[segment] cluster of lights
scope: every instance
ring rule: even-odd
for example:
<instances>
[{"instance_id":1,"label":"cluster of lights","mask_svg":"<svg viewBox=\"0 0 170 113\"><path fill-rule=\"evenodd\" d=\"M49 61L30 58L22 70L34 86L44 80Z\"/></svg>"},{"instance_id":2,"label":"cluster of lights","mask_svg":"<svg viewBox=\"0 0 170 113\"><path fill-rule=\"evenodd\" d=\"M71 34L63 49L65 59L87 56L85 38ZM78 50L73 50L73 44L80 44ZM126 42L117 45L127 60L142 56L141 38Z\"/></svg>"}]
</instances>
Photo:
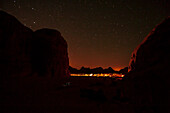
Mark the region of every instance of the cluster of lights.
<instances>
[{"instance_id":1,"label":"cluster of lights","mask_svg":"<svg viewBox=\"0 0 170 113\"><path fill-rule=\"evenodd\" d=\"M71 76L90 76L103 77L124 77L124 75L123 74L119 74L113 73L115 74L71 74Z\"/></svg>"}]
</instances>

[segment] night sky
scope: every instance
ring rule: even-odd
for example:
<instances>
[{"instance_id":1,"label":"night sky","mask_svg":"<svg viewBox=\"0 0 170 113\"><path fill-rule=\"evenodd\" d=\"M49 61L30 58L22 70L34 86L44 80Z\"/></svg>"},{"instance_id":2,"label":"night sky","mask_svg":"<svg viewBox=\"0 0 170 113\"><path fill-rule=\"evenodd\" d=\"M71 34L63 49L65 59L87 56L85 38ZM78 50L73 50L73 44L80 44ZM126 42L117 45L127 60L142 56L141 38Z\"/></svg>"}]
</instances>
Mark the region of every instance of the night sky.
<instances>
[{"instance_id":1,"label":"night sky","mask_svg":"<svg viewBox=\"0 0 170 113\"><path fill-rule=\"evenodd\" d=\"M69 55L70 65L74 67L79 68L82 66L89 67L98 67L100 66L104 68L108 67L117 68L122 68L128 66L130 58L132 52L135 48L154 27L163 20L170 14L170 3L168 3L168 0L0 0L0 9L9 13L13 15L18 19L26 26L34 30L45 28L50 28L59 30L68 43L68 49Z\"/></svg>"}]
</instances>

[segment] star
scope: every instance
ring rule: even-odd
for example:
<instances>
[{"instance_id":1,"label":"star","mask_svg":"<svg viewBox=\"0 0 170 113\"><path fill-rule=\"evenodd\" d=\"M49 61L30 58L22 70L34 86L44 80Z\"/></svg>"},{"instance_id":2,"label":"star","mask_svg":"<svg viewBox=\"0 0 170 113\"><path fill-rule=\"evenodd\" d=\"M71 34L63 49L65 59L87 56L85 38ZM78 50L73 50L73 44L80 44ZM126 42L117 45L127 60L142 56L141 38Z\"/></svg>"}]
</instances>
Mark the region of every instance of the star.
<instances>
[{"instance_id":1,"label":"star","mask_svg":"<svg viewBox=\"0 0 170 113\"><path fill-rule=\"evenodd\" d=\"M113 10L115 7L114 3L112 6Z\"/></svg>"},{"instance_id":2,"label":"star","mask_svg":"<svg viewBox=\"0 0 170 113\"><path fill-rule=\"evenodd\" d=\"M124 0L116 1L118 0L76 0L78 1L64 0L0 0L3 2L1 9L5 11L10 12L20 20L22 20L23 24L34 30L46 27L59 30L65 39L66 39L69 46L68 51L71 56L70 61L76 63L73 67L81 64L91 66L88 62L84 62L83 58L87 58L89 54L88 51L83 51L85 47L92 52L96 52L100 48L106 56L102 56L107 59L107 52L108 48L112 49L116 48L111 53L117 52L122 53L127 53L128 49L132 51L137 44L141 41L154 26L162 21L165 17L166 8L161 5L163 3L158 4L159 0L155 0L158 2L143 0L145 4L141 4L137 1L134 0L133 3L127 2ZM117 61L115 56L113 55L110 62L103 62L100 66L108 64L112 62L113 66ZM96 55L88 58L89 63L95 63L93 59L97 57L94 56L99 56L98 59L101 59L100 53L96 53ZM131 54L126 54L123 56L119 55L120 58L124 58L128 62ZM129 65L125 63L125 62L121 61L123 65ZM77 54L82 56L77 59ZM101 47L106 46L106 49ZM151 9L153 10L148 10L148 8ZM77 45L79 46L77 50ZM80 43L83 42L83 44ZM93 45L94 46L88 46Z\"/></svg>"}]
</instances>

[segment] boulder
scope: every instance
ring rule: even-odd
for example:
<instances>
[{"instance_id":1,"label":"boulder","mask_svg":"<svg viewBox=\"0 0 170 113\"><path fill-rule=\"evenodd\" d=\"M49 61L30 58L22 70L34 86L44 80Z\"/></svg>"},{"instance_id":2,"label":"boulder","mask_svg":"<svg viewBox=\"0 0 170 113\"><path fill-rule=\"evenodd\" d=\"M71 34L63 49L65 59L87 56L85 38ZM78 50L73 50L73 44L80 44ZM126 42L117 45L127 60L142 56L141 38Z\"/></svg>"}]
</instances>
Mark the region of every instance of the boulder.
<instances>
[{"instance_id":1,"label":"boulder","mask_svg":"<svg viewBox=\"0 0 170 113\"><path fill-rule=\"evenodd\" d=\"M21 24L16 18L2 11L0 11L0 73L1 77L6 77L10 75L15 76L24 76L29 74L30 72L31 74L31 67L30 58L28 55L30 46L28 42L28 41L32 35L33 31L30 29Z\"/></svg>"},{"instance_id":2,"label":"boulder","mask_svg":"<svg viewBox=\"0 0 170 113\"><path fill-rule=\"evenodd\" d=\"M145 112L150 113L150 112L159 113L169 113L170 101L169 94L170 96L170 70L169 72L170 66L170 50L169 52L170 44L170 17L166 19L160 24L155 27L144 40L134 51L132 55L129 67L129 72L130 73L126 74L125 79L124 78L125 84L123 89L124 91L124 95L126 95L134 106L135 106L136 112L140 112L141 113Z\"/></svg>"},{"instance_id":3,"label":"boulder","mask_svg":"<svg viewBox=\"0 0 170 113\"><path fill-rule=\"evenodd\" d=\"M36 31L35 30L32 41L31 58L32 65L33 69L33 73L37 73L39 76L43 76L60 77L64 77L69 76L69 62L67 50L67 43L61 35L61 34L59 31L51 29L41 29Z\"/></svg>"}]
</instances>

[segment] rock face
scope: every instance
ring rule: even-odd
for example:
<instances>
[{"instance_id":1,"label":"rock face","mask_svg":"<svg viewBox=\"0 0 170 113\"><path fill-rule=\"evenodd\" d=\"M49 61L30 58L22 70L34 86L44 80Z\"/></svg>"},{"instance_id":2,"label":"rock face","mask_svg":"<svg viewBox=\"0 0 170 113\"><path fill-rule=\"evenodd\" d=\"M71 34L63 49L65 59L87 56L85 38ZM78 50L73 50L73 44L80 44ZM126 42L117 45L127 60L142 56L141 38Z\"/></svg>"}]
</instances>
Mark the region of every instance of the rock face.
<instances>
[{"instance_id":1,"label":"rock face","mask_svg":"<svg viewBox=\"0 0 170 113\"><path fill-rule=\"evenodd\" d=\"M33 71L40 75L41 76L46 76L51 75L52 77L55 76L69 76L69 69L68 71L69 66L69 62L67 50L67 43L61 35L57 30L47 29L42 29L34 32L34 34L32 42L32 46L31 55Z\"/></svg>"},{"instance_id":2,"label":"rock face","mask_svg":"<svg viewBox=\"0 0 170 113\"><path fill-rule=\"evenodd\" d=\"M2 75L6 76L7 75L20 76L29 75L27 74L31 73L31 68L30 59L28 55L29 51L29 44L27 43L30 37L32 37L32 35L33 31L30 29L24 26L14 17L2 11L0 11L0 74L2 78Z\"/></svg>"},{"instance_id":3,"label":"rock face","mask_svg":"<svg viewBox=\"0 0 170 113\"><path fill-rule=\"evenodd\" d=\"M125 95L130 99L132 103L136 108L137 112L145 112L149 113L153 112L160 113L169 113L170 101L169 94L170 96L170 70L169 72L170 66L170 50L169 52L170 44L170 17L168 17L168 18L154 28L144 40L137 48L132 54L132 57L130 63L129 69L129 73L126 75L125 80L124 95Z\"/></svg>"},{"instance_id":4,"label":"rock face","mask_svg":"<svg viewBox=\"0 0 170 113\"><path fill-rule=\"evenodd\" d=\"M67 50L67 44L63 37L61 35L57 30L48 29L44 29L38 30L34 32L30 29L21 24L16 18L2 11L0 11L0 75L5 77L10 76L25 76L29 75L48 76L54 76L59 77L69 76L69 70L68 72L69 62Z\"/></svg>"},{"instance_id":5,"label":"rock face","mask_svg":"<svg viewBox=\"0 0 170 113\"><path fill-rule=\"evenodd\" d=\"M130 62L129 71L138 70L146 69L147 68L153 66L151 65L155 65L161 61L169 59L170 54L169 49L170 45L170 37L169 33L170 29L170 17L165 20L159 25L156 26L149 34L144 40L135 50L132 54L131 60Z\"/></svg>"}]
</instances>

